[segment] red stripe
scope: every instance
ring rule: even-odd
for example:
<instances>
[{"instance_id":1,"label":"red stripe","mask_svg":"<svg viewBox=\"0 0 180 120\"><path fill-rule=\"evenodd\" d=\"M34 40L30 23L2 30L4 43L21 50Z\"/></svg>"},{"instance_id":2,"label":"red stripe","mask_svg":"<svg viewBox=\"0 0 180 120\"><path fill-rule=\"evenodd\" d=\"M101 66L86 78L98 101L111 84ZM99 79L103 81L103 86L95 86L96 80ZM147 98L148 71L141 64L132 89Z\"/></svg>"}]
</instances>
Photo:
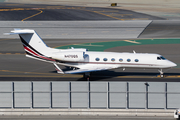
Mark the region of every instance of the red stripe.
<instances>
[{"instance_id":1,"label":"red stripe","mask_svg":"<svg viewBox=\"0 0 180 120\"><path fill-rule=\"evenodd\" d=\"M26 46L24 46L24 49L31 53L32 54L36 55L36 56L47 60L54 61L55 61L55 60L47 58L48 57L44 57L40 55L39 55L30 49Z\"/></svg>"}]
</instances>

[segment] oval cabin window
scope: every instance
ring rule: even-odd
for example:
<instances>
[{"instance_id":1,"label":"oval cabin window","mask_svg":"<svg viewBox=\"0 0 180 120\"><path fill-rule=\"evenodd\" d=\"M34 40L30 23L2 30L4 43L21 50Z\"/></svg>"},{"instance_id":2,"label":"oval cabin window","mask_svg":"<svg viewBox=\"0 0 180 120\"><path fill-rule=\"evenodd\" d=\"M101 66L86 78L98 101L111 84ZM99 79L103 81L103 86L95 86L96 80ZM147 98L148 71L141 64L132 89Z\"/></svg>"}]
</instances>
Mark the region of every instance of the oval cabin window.
<instances>
[{"instance_id":1,"label":"oval cabin window","mask_svg":"<svg viewBox=\"0 0 180 120\"><path fill-rule=\"evenodd\" d=\"M102 60L106 61L109 59L105 58Z\"/></svg>"},{"instance_id":2,"label":"oval cabin window","mask_svg":"<svg viewBox=\"0 0 180 120\"><path fill-rule=\"evenodd\" d=\"M139 60L137 59L135 59L135 62L139 62Z\"/></svg>"},{"instance_id":3,"label":"oval cabin window","mask_svg":"<svg viewBox=\"0 0 180 120\"><path fill-rule=\"evenodd\" d=\"M116 60L113 58L110 60L114 62Z\"/></svg>"},{"instance_id":4,"label":"oval cabin window","mask_svg":"<svg viewBox=\"0 0 180 120\"><path fill-rule=\"evenodd\" d=\"M118 60L121 62L124 60L122 58Z\"/></svg>"},{"instance_id":5,"label":"oval cabin window","mask_svg":"<svg viewBox=\"0 0 180 120\"><path fill-rule=\"evenodd\" d=\"M97 58L94 60L98 61L101 59Z\"/></svg>"},{"instance_id":6,"label":"oval cabin window","mask_svg":"<svg viewBox=\"0 0 180 120\"><path fill-rule=\"evenodd\" d=\"M131 60L132 59L127 59L127 62L130 62Z\"/></svg>"}]
</instances>

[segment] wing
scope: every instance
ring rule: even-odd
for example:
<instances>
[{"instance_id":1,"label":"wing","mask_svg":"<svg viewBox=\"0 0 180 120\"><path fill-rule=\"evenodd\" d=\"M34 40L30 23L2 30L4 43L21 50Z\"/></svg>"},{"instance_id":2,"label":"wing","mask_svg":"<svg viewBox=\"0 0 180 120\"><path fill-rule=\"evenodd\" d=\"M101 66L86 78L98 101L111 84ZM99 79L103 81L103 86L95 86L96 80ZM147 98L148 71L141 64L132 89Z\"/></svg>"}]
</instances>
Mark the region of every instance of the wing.
<instances>
[{"instance_id":1,"label":"wing","mask_svg":"<svg viewBox=\"0 0 180 120\"><path fill-rule=\"evenodd\" d=\"M105 70L118 68L120 66L111 66L113 65L109 66L98 66L98 65L95 67L90 66L86 66L86 65L82 67L83 66L79 67L81 66L77 67L80 69L66 71L62 71L55 62L54 65L54 66L57 71L57 73L65 74L63 73L68 74L74 74L83 73L90 72L101 71Z\"/></svg>"},{"instance_id":2,"label":"wing","mask_svg":"<svg viewBox=\"0 0 180 120\"><path fill-rule=\"evenodd\" d=\"M89 68L91 67L87 68L81 68L76 70L72 70L64 72L64 73L69 74L83 73L90 72L101 71L105 70L119 68L116 66L110 66L112 67L108 67L94 68Z\"/></svg>"},{"instance_id":3,"label":"wing","mask_svg":"<svg viewBox=\"0 0 180 120\"><path fill-rule=\"evenodd\" d=\"M72 70L64 72L64 73L69 74L75 74L80 73L93 72L97 71L108 70L106 69L78 69L76 70Z\"/></svg>"}]
</instances>

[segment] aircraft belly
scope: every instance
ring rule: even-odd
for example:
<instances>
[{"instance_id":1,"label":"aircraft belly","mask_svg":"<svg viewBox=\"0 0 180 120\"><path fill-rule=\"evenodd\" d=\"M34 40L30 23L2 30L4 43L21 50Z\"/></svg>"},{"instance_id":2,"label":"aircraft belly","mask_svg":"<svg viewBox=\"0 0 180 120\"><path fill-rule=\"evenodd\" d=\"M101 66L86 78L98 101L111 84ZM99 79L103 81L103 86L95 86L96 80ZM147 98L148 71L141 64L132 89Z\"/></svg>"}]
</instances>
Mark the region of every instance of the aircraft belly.
<instances>
[{"instance_id":1,"label":"aircraft belly","mask_svg":"<svg viewBox=\"0 0 180 120\"><path fill-rule=\"evenodd\" d=\"M138 64L140 65L136 64L137 65L129 64L130 65L125 64L125 65L120 66L122 67L135 68L163 68L163 66L161 66L153 64Z\"/></svg>"}]
</instances>

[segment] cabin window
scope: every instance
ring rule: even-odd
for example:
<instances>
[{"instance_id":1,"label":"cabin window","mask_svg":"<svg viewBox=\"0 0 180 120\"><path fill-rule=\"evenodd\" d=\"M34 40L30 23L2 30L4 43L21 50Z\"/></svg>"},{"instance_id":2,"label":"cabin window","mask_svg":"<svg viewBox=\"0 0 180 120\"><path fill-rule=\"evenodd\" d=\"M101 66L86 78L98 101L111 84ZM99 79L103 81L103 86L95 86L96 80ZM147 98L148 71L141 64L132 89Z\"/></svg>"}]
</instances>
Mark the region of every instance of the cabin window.
<instances>
[{"instance_id":1,"label":"cabin window","mask_svg":"<svg viewBox=\"0 0 180 120\"><path fill-rule=\"evenodd\" d=\"M109 59L105 58L102 60L106 61Z\"/></svg>"},{"instance_id":2,"label":"cabin window","mask_svg":"<svg viewBox=\"0 0 180 120\"><path fill-rule=\"evenodd\" d=\"M121 62L124 60L121 58L118 60Z\"/></svg>"},{"instance_id":3,"label":"cabin window","mask_svg":"<svg viewBox=\"0 0 180 120\"><path fill-rule=\"evenodd\" d=\"M113 58L110 60L114 62L116 60Z\"/></svg>"},{"instance_id":4,"label":"cabin window","mask_svg":"<svg viewBox=\"0 0 180 120\"><path fill-rule=\"evenodd\" d=\"M98 61L101 59L97 58L94 60Z\"/></svg>"},{"instance_id":5,"label":"cabin window","mask_svg":"<svg viewBox=\"0 0 180 120\"><path fill-rule=\"evenodd\" d=\"M135 62L139 62L139 60L137 59L135 59Z\"/></svg>"},{"instance_id":6,"label":"cabin window","mask_svg":"<svg viewBox=\"0 0 180 120\"><path fill-rule=\"evenodd\" d=\"M132 59L127 59L127 62L130 62L131 60Z\"/></svg>"}]
</instances>

